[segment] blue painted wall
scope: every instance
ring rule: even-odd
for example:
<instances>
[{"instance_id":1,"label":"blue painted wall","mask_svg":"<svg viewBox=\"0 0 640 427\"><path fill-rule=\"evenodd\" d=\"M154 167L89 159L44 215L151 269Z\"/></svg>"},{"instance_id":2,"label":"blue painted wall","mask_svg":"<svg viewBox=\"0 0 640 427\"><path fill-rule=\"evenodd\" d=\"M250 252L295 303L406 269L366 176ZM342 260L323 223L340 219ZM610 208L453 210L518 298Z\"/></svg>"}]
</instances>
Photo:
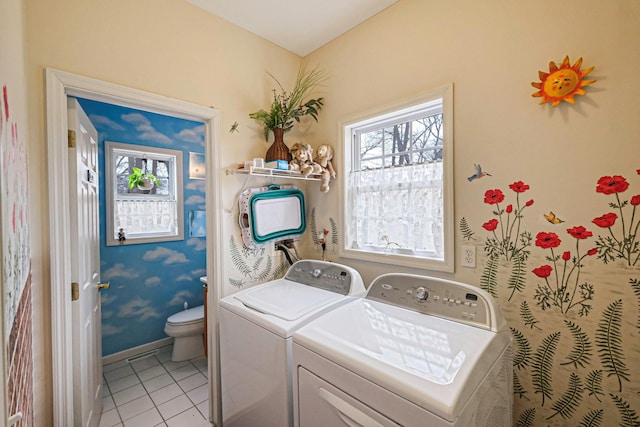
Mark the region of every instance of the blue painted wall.
<instances>
[{"instance_id":1,"label":"blue painted wall","mask_svg":"<svg viewBox=\"0 0 640 427\"><path fill-rule=\"evenodd\" d=\"M205 210L205 180L189 180L189 152L204 153L204 124L84 99L79 99L80 104L98 131L99 135L100 199L101 280L111 282L111 289L102 292L102 335L103 355L108 355L167 337L163 330L168 316L183 309L184 301L192 308L203 303L203 289L199 277L206 275L206 249L205 238L189 237L188 219L190 211ZM179 150L183 150L185 240L169 242L115 246L106 246L106 218L104 148L104 141L111 141Z\"/></svg>"}]
</instances>

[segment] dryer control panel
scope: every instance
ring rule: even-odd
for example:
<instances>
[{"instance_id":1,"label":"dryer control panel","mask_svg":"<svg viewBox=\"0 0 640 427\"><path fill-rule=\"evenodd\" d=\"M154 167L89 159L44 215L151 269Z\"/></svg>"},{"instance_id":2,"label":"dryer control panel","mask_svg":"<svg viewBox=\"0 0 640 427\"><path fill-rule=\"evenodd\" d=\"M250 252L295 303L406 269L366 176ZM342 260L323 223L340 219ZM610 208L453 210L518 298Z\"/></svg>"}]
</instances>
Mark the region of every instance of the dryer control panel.
<instances>
[{"instance_id":1,"label":"dryer control panel","mask_svg":"<svg viewBox=\"0 0 640 427\"><path fill-rule=\"evenodd\" d=\"M461 323L486 329L496 331L501 328L504 321L497 305L491 296L482 290L467 284L431 277L397 273L381 275L374 280L369 289L366 298L401 307L421 313L440 317Z\"/></svg>"},{"instance_id":2,"label":"dryer control panel","mask_svg":"<svg viewBox=\"0 0 640 427\"><path fill-rule=\"evenodd\" d=\"M365 292L364 285L360 274L355 270L349 267L339 264L322 261L312 260L302 260L293 264L286 274L285 279L318 288L338 293L343 295L362 296Z\"/></svg>"}]
</instances>

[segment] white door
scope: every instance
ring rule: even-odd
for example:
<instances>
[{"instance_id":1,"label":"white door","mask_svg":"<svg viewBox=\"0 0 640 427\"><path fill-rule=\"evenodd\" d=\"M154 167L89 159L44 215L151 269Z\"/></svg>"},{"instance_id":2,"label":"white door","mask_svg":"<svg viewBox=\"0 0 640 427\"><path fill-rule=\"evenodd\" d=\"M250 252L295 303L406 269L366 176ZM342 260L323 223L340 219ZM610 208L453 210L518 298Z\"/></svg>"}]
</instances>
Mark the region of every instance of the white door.
<instances>
[{"instance_id":1,"label":"white door","mask_svg":"<svg viewBox=\"0 0 640 427\"><path fill-rule=\"evenodd\" d=\"M70 242L72 287L77 286L77 299L72 302L73 318L73 384L74 426L79 427L93 427L98 425L102 409L102 371L100 282L98 187L98 166L97 162L98 144L97 132L76 100L69 97L67 104L70 139L68 154L70 180L69 205L71 235Z\"/></svg>"}]
</instances>

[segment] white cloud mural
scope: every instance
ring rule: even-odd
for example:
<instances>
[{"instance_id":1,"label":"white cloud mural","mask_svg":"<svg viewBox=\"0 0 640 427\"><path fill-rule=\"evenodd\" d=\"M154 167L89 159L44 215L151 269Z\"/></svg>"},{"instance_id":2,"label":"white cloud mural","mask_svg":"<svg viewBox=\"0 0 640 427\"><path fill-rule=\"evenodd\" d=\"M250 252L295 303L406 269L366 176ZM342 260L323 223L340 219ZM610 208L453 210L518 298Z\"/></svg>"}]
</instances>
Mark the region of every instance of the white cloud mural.
<instances>
[{"instance_id":1,"label":"white cloud mural","mask_svg":"<svg viewBox=\"0 0 640 427\"><path fill-rule=\"evenodd\" d=\"M160 277L156 276L154 276L146 279L144 283L146 287L155 287L161 284L162 281Z\"/></svg>"},{"instance_id":2,"label":"white cloud mural","mask_svg":"<svg viewBox=\"0 0 640 427\"><path fill-rule=\"evenodd\" d=\"M190 205L203 204L207 201L206 200L203 196L196 195L192 195L185 200L185 205Z\"/></svg>"},{"instance_id":3,"label":"white cloud mural","mask_svg":"<svg viewBox=\"0 0 640 427\"><path fill-rule=\"evenodd\" d=\"M103 356L116 353L165 338L164 327L167 318L183 308L184 301L192 308L203 303L203 290L198 278L206 274L206 252L203 239L195 239L188 243L190 235L183 240L139 245L135 244L102 248L100 255L102 279L112 282L110 290L102 295L104 332L102 338ZM204 127L202 122L186 120L84 99L79 99L83 109L91 117L99 131L99 146L103 148L105 139L145 146L162 147L181 150L185 159L189 157L190 153L203 153ZM204 210L206 181L190 179L188 167L183 169L184 195L185 200L192 195L201 196L193 200L198 204L187 207L184 212L186 218L193 209ZM101 215L105 215L105 192L101 190L100 199ZM100 162L104 161L104 152L100 150L99 154ZM172 300L176 305L169 305Z\"/></svg>"},{"instance_id":4,"label":"white cloud mural","mask_svg":"<svg viewBox=\"0 0 640 427\"><path fill-rule=\"evenodd\" d=\"M104 336L108 336L117 335L124 331L126 329L123 327L116 327L112 325L107 324L103 324L102 327L102 335Z\"/></svg>"},{"instance_id":5,"label":"white cloud mural","mask_svg":"<svg viewBox=\"0 0 640 427\"><path fill-rule=\"evenodd\" d=\"M116 264L102 272L103 278L107 278L111 279L116 278L135 278L139 276L139 273L135 270L131 268L127 269L123 263L116 263Z\"/></svg>"},{"instance_id":6,"label":"white cloud mural","mask_svg":"<svg viewBox=\"0 0 640 427\"><path fill-rule=\"evenodd\" d=\"M105 116L94 114L90 115L91 122L94 126L102 131L107 130L115 130L120 131L124 130L124 127Z\"/></svg>"},{"instance_id":7,"label":"white cloud mural","mask_svg":"<svg viewBox=\"0 0 640 427\"><path fill-rule=\"evenodd\" d=\"M184 254L164 247L159 247L153 250L145 252L143 256L143 260L148 261L153 261L165 258L164 259L163 264L167 265L177 263L185 263L189 261Z\"/></svg>"},{"instance_id":8,"label":"white cloud mural","mask_svg":"<svg viewBox=\"0 0 640 427\"><path fill-rule=\"evenodd\" d=\"M186 244L188 245L186 246L192 246L194 250L198 251L202 251L206 249L206 240L201 238L194 237L187 240Z\"/></svg>"},{"instance_id":9,"label":"white cloud mural","mask_svg":"<svg viewBox=\"0 0 640 427\"><path fill-rule=\"evenodd\" d=\"M120 317L135 317L140 320L145 320L151 318L157 318L162 317L157 312L154 307L150 307L150 301L136 298L121 306L117 316Z\"/></svg>"},{"instance_id":10,"label":"white cloud mural","mask_svg":"<svg viewBox=\"0 0 640 427\"><path fill-rule=\"evenodd\" d=\"M204 125L200 125L190 129L184 129L177 134L178 138L184 141L195 143L204 143Z\"/></svg>"},{"instance_id":11,"label":"white cloud mural","mask_svg":"<svg viewBox=\"0 0 640 427\"><path fill-rule=\"evenodd\" d=\"M172 140L168 137L154 128L148 118L141 114L137 113L131 113L129 114L125 114L121 117L124 121L134 125L136 129L140 133L137 137L142 140L151 141L167 144L171 144Z\"/></svg>"},{"instance_id":12,"label":"white cloud mural","mask_svg":"<svg viewBox=\"0 0 640 427\"><path fill-rule=\"evenodd\" d=\"M206 189L206 180L189 180L189 182L185 185L185 189L189 190L193 190L205 193Z\"/></svg>"},{"instance_id":13,"label":"white cloud mural","mask_svg":"<svg viewBox=\"0 0 640 427\"><path fill-rule=\"evenodd\" d=\"M185 300L192 298L193 296L192 292L185 290L177 292L168 304L169 306L178 305L183 306Z\"/></svg>"},{"instance_id":14,"label":"white cloud mural","mask_svg":"<svg viewBox=\"0 0 640 427\"><path fill-rule=\"evenodd\" d=\"M107 305L112 303L118 299L117 296L114 295L110 293L101 293L101 304L103 305Z\"/></svg>"},{"instance_id":15,"label":"white cloud mural","mask_svg":"<svg viewBox=\"0 0 640 427\"><path fill-rule=\"evenodd\" d=\"M196 269L191 271L191 273L194 277L198 277L199 278L206 275L206 269L202 268L203 269Z\"/></svg>"}]
</instances>

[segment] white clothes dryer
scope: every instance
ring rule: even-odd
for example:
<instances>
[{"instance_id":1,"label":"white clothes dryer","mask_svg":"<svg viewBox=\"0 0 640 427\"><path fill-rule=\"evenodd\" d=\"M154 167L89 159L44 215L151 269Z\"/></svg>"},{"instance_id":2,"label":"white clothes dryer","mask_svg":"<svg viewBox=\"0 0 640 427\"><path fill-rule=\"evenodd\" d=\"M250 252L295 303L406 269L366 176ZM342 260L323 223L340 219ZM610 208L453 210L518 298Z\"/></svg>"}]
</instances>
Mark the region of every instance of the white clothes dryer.
<instances>
[{"instance_id":1,"label":"white clothes dryer","mask_svg":"<svg viewBox=\"0 0 640 427\"><path fill-rule=\"evenodd\" d=\"M220 355L222 398L222 414L224 427L285 427L293 425L292 373L291 360L292 334L300 327L332 309L366 293L360 274L352 268L334 263L311 260L301 260L292 265L283 279L264 283L223 298L220 302L219 324L220 330Z\"/></svg>"},{"instance_id":2,"label":"white clothes dryer","mask_svg":"<svg viewBox=\"0 0 640 427\"><path fill-rule=\"evenodd\" d=\"M386 426L473 427L506 427L511 425L512 409L512 373L511 334L496 303L488 293L466 284L429 277L404 274L385 274L374 280L365 298L357 299L326 314L298 330L293 337L294 394L294 425L298 427L355 426L372 427Z\"/></svg>"}]
</instances>

